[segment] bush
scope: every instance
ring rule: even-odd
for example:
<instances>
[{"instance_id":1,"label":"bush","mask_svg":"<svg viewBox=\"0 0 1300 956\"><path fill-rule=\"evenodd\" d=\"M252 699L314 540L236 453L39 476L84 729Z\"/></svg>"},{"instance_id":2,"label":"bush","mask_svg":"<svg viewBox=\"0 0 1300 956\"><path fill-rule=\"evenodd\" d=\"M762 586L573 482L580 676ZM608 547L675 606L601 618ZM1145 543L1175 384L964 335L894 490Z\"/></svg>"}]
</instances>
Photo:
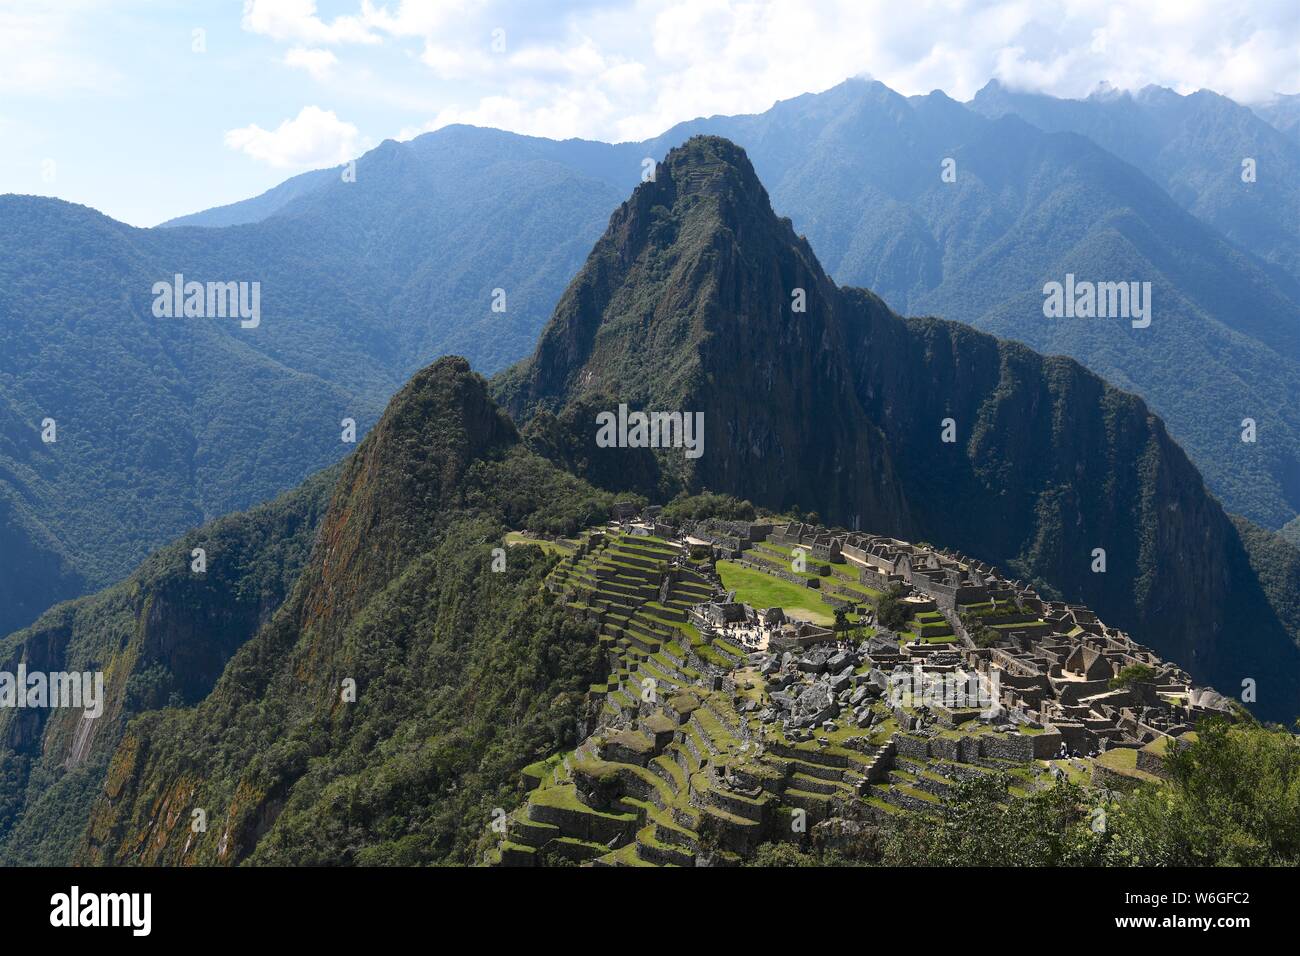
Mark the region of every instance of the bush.
<instances>
[{"instance_id":1,"label":"bush","mask_svg":"<svg viewBox=\"0 0 1300 956\"><path fill-rule=\"evenodd\" d=\"M910 615L907 606L903 602L901 585L894 584L879 600L876 607L877 619L880 624L888 629L897 631L904 627Z\"/></svg>"},{"instance_id":2,"label":"bush","mask_svg":"<svg viewBox=\"0 0 1300 956\"><path fill-rule=\"evenodd\" d=\"M706 491L696 495L680 494L664 507L662 514L663 520L674 524L683 521L696 521L708 518L716 518L726 520L754 520L756 512L751 501L738 499L730 495L710 493Z\"/></svg>"},{"instance_id":3,"label":"bush","mask_svg":"<svg viewBox=\"0 0 1300 956\"><path fill-rule=\"evenodd\" d=\"M1109 685L1112 689L1119 689L1134 683L1140 683L1149 682L1155 678L1157 673L1155 669L1145 664L1134 664L1122 668L1118 674L1110 680Z\"/></svg>"}]
</instances>

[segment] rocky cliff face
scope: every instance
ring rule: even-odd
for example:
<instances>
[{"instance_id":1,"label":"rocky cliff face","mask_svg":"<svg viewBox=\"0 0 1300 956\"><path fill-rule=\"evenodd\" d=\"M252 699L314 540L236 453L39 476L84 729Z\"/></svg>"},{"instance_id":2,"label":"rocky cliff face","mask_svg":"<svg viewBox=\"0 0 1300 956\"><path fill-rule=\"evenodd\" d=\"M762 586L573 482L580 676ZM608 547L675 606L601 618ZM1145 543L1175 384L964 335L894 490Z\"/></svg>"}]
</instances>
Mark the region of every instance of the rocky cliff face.
<instances>
[{"instance_id":1,"label":"rocky cliff face","mask_svg":"<svg viewBox=\"0 0 1300 956\"><path fill-rule=\"evenodd\" d=\"M1044 356L955 323L899 317L868 291L838 288L823 272L807 242L774 213L742 150L725 140L697 136L675 151L611 218L610 227L561 301L533 356L497 379L497 390L520 421L542 411L570 424L591 459L604 459L587 474L611 487L633 487L645 467L645 453L593 448L596 426L588 415L603 402L638 408L704 412L704 456L690 462L677 450L655 452L661 490L704 488L743 496L768 507L816 509L829 522L954 546L1083 603L1231 694L1247 676L1261 682L1260 710L1285 719L1300 709L1300 654L1252 572L1236 530L1163 424L1139 398L1111 387L1071 359ZM1097 548L1105 551L1105 572L1093 571Z\"/></svg>"},{"instance_id":2,"label":"rocky cliff face","mask_svg":"<svg viewBox=\"0 0 1300 956\"><path fill-rule=\"evenodd\" d=\"M632 410L703 413L703 454L692 460L681 448L656 456L662 493L689 486L720 488L775 506L814 508L824 515L893 527L908 512L904 485L896 480L883 436L855 401L847 323L838 316L839 292L821 269L806 242L772 214L766 192L739 148L725 140L699 137L667 156L652 182L644 183L612 217L609 229L563 297L532 358L501 377L497 388L520 421L543 409L561 413L566 405L581 404L585 411L615 410L624 403ZM647 457L627 448L596 449L593 421L574 422L587 453L634 488ZM637 460L637 468L616 466Z\"/></svg>"},{"instance_id":3,"label":"rocky cliff face","mask_svg":"<svg viewBox=\"0 0 1300 956\"><path fill-rule=\"evenodd\" d=\"M330 469L279 499L248 512L217 520L153 555L125 582L98 594L53 608L29 627L0 642L0 671L15 673L21 664L29 672L102 672L104 696L100 716L86 719L81 708L0 709L0 857L6 864L66 864L79 838L90 803L103 786L107 765L131 718L158 707L193 705L211 690L231 656L265 623L287 595L305 561L338 469ZM206 571L194 573L191 555L194 548L205 549Z\"/></svg>"}]
</instances>

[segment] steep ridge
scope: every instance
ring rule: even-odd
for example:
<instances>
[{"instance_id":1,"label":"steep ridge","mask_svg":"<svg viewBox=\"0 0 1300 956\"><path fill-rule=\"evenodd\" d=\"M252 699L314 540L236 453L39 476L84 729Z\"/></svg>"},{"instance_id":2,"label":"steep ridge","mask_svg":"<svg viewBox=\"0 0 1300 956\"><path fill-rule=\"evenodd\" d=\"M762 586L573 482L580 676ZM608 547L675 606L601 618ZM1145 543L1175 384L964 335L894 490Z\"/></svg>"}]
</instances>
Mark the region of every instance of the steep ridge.
<instances>
[{"instance_id":1,"label":"steep ridge","mask_svg":"<svg viewBox=\"0 0 1300 956\"><path fill-rule=\"evenodd\" d=\"M0 642L0 670L13 675L21 664L30 673L102 671L104 684L99 716L85 718L82 709L0 709L0 860L7 864L67 864L82 832L90 804L102 789L108 762L130 718L164 706L191 706L208 694L231 655L255 633L287 596L306 560L338 470L337 465L317 475L293 491L248 512L218 519L152 555L128 580L97 594L52 608L29 627ZM205 566L196 573L192 551L203 548Z\"/></svg>"},{"instance_id":2,"label":"steep ridge","mask_svg":"<svg viewBox=\"0 0 1300 956\"><path fill-rule=\"evenodd\" d=\"M510 409L522 420L539 407L556 412L570 399L596 406L603 395L635 408L704 413L705 444L698 460L679 452L662 458L661 492L687 485L729 489L738 495L777 504L812 506L828 514L851 515L856 507L864 521L883 522L905 513L904 488L894 479L883 438L856 406L843 325L824 308L792 313L792 290L801 289L807 302L834 302L834 288L804 242L794 241L789 223L773 217L764 188L732 143L704 138L669 156L656 181L642 185L612 218L609 229L561 301L531 361L502 377ZM590 457L613 461L625 450L595 448L594 432L587 435ZM619 475L625 488L636 473ZM764 400L744 383L750 377Z\"/></svg>"},{"instance_id":3,"label":"steep ridge","mask_svg":"<svg viewBox=\"0 0 1300 956\"><path fill-rule=\"evenodd\" d=\"M872 293L834 286L788 221L776 219L743 151L724 139L697 137L674 151L611 219L610 229L563 298L531 358L497 378L497 392L517 418L569 423L589 458L604 461L588 475L622 488L645 468L645 454L594 446L597 428L589 412L621 403L637 410L704 411L704 456L691 461L679 449L655 451L662 487L725 491L773 508L813 507L829 522L940 542L997 564L1088 605L1191 669L1198 679L1230 689L1249 676L1260 682L1260 709L1285 720L1300 710L1300 652L1260 588L1238 534L1181 450L1140 399L1111 387L1070 359L1043 356L949 321L899 319ZM1095 548L1106 550L1106 573L1092 572ZM791 311L797 288L805 289L807 313Z\"/></svg>"},{"instance_id":4,"label":"steep ridge","mask_svg":"<svg viewBox=\"0 0 1300 956\"><path fill-rule=\"evenodd\" d=\"M504 570L491 567L507 526L573 532L583 520L604 520L611 500L524 450L509 419L489 399L485 382L460 358L446 358L414 376L343 468L309 561L290 598L258 633L236 653L211 694L194 708L152 712L132 724L115 755L76 859L88 863L363 863L468 860L500 800L518 791L518 769L571 738L599 663L595 634L542 595L541 578L553 563L537 548L512 548ZM196 833L191 826L193 809L204 810L209 827Z\"/></svg>"}]
</instances>

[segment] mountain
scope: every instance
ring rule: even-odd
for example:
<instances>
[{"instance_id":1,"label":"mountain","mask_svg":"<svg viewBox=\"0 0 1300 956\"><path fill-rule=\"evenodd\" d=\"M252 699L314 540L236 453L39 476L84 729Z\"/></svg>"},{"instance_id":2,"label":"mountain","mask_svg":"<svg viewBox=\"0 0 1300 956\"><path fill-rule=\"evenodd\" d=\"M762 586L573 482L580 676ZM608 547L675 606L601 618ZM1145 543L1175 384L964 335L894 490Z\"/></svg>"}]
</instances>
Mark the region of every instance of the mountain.
<instances>
[{"instance_id":1,"label":"mountain","mask_svg":"<svg viewBox=\"0 0 1300 956\"><path fill-rule=\"evenodd\" d=\"M133 229L79 206L31 197L0 196L0 634L27 624L54 602L120 580L154 548L213 517L266 500L347 453L340 421L354 418L362 435L411 373L444 353L462 354L487 375L524 357L618 203L639 182L644 166L697 131L727 135L747 149L779 209L808 237L836 281L869 287L899 310L961 320L1044 351L1067 354L1151 403L1229 509L1277 529L1300 511L1300 371L1295 346L1300 293L1281 267L1242 250L1187 210L1211 215L1221 204L1175 201L1147 175L1073 132L1044 132L1013 115L990 119L940 94L906 99L879 85L855 79L823 93L784 101L762 115L698 119L645 143L560 142L460 126L381 146L357 160L355 183L331 169L305 174L247 202L181 218L160 229ZM1043 318L1042 288L1070 273L1083 278L1152 281L1155 310L1152 325ZM153 318L151 288L179 273L194 281L259 281L263 316L256 329L229 320ZM1234 130L1238 112L1220 103L1211 112ZM45 418L58 422L58 442L40 441ZM1272 186L1276 157L1261 165L1260 188ZM955 184L939 178L944 157L957 161ZM1246 418L1256 422L1258 442L1241 441Z\"/></svg>"},{"instance_id":2,"label":"mountain","mask_svg":"<svg viewBox=\"0 0 1300 956\"><path fill-rule=\"evenodd\" d=\"M1254 111L1208 89L1184 96L1164 87L1148 86L1135 93L1103 89L1082 100L1061 99L1041 94L1013 92L994 80L981 89L969 104L973 110L991 118L1013 114L1048 132L1077 132L1144 172L1183 207L1242 247L1300 277L1300 147ZM1243 182L1243 161L1254 160L1255 182Z\"/></svg>"},{"instance_id":3,"label":"mountain","mask_svg":"<svg viewBox=\"0 0 1300 956\"><path fill-rule=\"evenodd\" d=\"M161 228L185 226L220 227L251 224L262 221L300 197L325 187L335 181L341 181L345 167L336 167L329 169L314 170L294 176L260 195L226 205L174 218L160 224Z\"/></svg>"},{"instance_id":4,"label":"mountain","mask_svg":"<svg viewBox=\"0 0 1300 956\"><path fill-rule=\"evenodd\" d=\"M778 507L794 504L877 531L912 534L1004 565L1044 588L1083 601L1231 694L1243 675L1258 679L1260 713L1293 716L1300 703L1298 651L1263 588L1294 585L1298 553L1272 534L1226 517L1156 416L1068 358L1043 356L949 321L900 318L872 293L836 286L788 220L777 218L743 150L724 140L700 136L672 153L618 211L558 305L532 357L487 383L462 358L444 358L413 376L349 458L277 503L187 536L114 590L57 608L5 644L9 667L19 660L108 672L107 721L79 734L75 716L58 715L33 728L27 713L2 725L6 860L89 864L293 864L464 863L480 859L496 811L523 801L522 768L575 744L591 688L609 677L595 625L561 608L541 582L556 561L536 547L514 547L497 566L508 529L565 534L604 521L625 487L652 486L661 494L710 486ZM592 412L613 403L705 414L702 453L600 447ZM572 458L608 487L603 492L538 452ZM198 580L185 564L192 547L210 545L209 576ZM1095 546L1107 548L1107 573L1090 572ZM944 418L954 418L958 441L943 442ZM528 424L520 432L492 392Z\"/></svg>"},{"instance_id":5,"label":"mountain","mask_svg":"<svg viewBox=\"0 0 1300 956\"><path fill-rule=\"evenodd\" d=\"M361 435L414 370L441 354L460 350L488 372L523 356L618 198L612 187L577 171L583 149L460 127L406 145L389 142L358 160L355 183L332 175L262 222L221 228L133 229L81 206L32 197L0 196L0 635L27 624L54 602L121 579L155 547L214 517L268 499L352 449L341 440L343 418L353 418ZM234 319L154 318L152 288L179 273L194 282L260 282L260 324L247 329ZM40 440L47 417L58 426L54 444ZM496 288L504 289L505 312L491 311Z\"/></svg>"},{"instance_id":6,"label":"mountain","mask_svg":"<svg viewBox=\"0 0 1300 956\"><path fill-rule=\"evenodd\" d=\"M1300 145L1300 93L1287 95L1280 93L1268 101L1254 106L1254 112L1275 128L1296 142Z\"/></svg>"},{"instance_id":7,"label":"mountain","mask_svg":"<svg viewBox=\"0 0 1300 956\"><path fill-rule=\"evenodd\" d=\"M196 706L153 711L130 724L108 768L106 782L73 859L88 864L365 864L472 860L495 807L519 798L519 769L572 739L601 659L594 628L557 607L539 584L553 562L538 548L512 548L504 568L494 569L494 554L509 526L564 532L607 518L610 499L524 449L510 420L491 402L486 384L461 358L445 358L417 374L393 399L380 422L342 467L309 558L287 599L230 660L211 693ZM207 830L192 832L192 809L205 810Z\"/></svg>"},{"instance_id":8,"label":"mountain","mask_svg":"<svg viewBox=\"0 0 1300 956\"><path fill-rule=\"evenodd\" d=\"M1072 101L1010 93L993 82L965 106L941 94L906 98L878 83L853 78L827 91L782 101L763 114L707 117L682 123L653 140L609 146L571 141L550 144L554 158L624 194L640 180L643 158L659 158L693 134L723 135L744 147L777 206L810 240L835 281L870 288L902 312L941 315L1020 341L1041 352L1068 354L1113 383L1141 394L1166 421L1227 507L1271 528L1281 527L1300 511L1300 283L1291 267L1300 255L1300 151L1242 106L1208 91L1185 97L1160 89ZM1133 329L1120 321L1044 320L1043 285L1064 281L1067 273L1097 281L1150 280L1156 309L1150 328ZM1249 187L1240 180L1241 156L1257 159L1258 180ZM1258 442L1241 441L1246 418L1256 422ZM955 160L956 183L942 181L942 162Z\"/></svg>"},{"instance_id":9,"label":"mountain","mask_svg":"<svg viewBox=\"0 0 1300 956\"><path fill-rule=\"evenodd\" d=\"M269 504L212 522L153 554L128 579L97 594L52 608L31 625L0 642L0 671L13 675L21 664L34 673L102 671L105 676L101 715L87 720L80 710L0 708L0 861L7 865L67 862L81 837L90 805L103 788L108 764L133 716L163 707L193 706L211 690L232 654L266 622L291 590L307 558L339 467L335 465ZM206 568L201 574L192 570L194 548L206 551Z\"/></svg>"},{"instance_id":10,"label":"mountain","mask_svg":"<svg viewBox=\"0 0 1300 956\"><path fill-rule=\"evenodd\" d=\"M1114 384L1141 394L1164 419L1227 507L1269 527L1280 527L1300 510L1300 351L1300 291L1288 273L1244 253L1186 210L1142 172L1074 132L1042 132L1016 116L989 119L939 93L907 99L875 81L851 80L820 94L797 97L756 116L714 117L684 123L642 147L654 157L693 134L723 135L745 148L778 209L806 234L835 281L869 288L904 313L942 315L1027 344L1039 352L1068 354ZM1067 274L1094 281L1151 281L1154 310L1149 328L1132 328L1126 320L1045 319L1043 285L1063 283ZM1246 417L1258 424L1258 443L1240 441ZM944 158L955 160L956 183L941 179ZM1289 169L1279 158L1260 168Z\"/></svg>"},{"instance_id":11,"label":"mountain","mask_svg":"<svg viewBox=\"0 0 1300 956\"><path fill-rule=\"evenodd\" d=\"M1187 667L1200 680L1233 690L1246 676L1260 680L1260 709L1287 720L1300 708L1300 653L1287 609L1269 602L1236 528L1161 422L1138 397L1113 388L1072 360L1041 355L950 321L899 318L872 292L839 287L823 272L806 240L772 212L767 194L742 150L723 138L697 137L667 155L654 181L641 185L624 205L563 297L531 357L496 379L495 392L526 429L538 448L579 447L590 463L585 475L624 487L653 470L660 493L707 488L775 509L812 508L827 522L943 544L1000 566L1093 609ZM690 459L682 449L599 447L594 412L622 405L639 411L704 412L703 455ZM1091 569L1096 547L1106 549L1106 573ZM575 431L565 443L553 437L561 421ZM801 288L807 312L792 308ZM942 441L950 423L955 441Z\"/></svg>"}]
</instances>

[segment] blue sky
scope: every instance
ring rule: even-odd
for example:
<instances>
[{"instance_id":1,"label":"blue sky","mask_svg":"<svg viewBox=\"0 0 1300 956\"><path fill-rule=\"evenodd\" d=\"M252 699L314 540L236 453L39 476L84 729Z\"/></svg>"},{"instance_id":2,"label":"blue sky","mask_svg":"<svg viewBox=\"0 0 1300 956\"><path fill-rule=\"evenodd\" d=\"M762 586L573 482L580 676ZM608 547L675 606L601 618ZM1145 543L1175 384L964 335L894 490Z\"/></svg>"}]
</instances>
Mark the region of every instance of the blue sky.
<instances>
[{"instance_id":1,"label":"blue sky","mask_svg":"<svg viewBox=\"0 0 1300 956\"><path fill-rule=\"evenodd\" d=\"M695 115L762 111L778 99L827 88L850 76L868 74L909 95L938 88L964 100L993 76L1012 86L1067 96L1083 96L1103 81L1131 90L1153 82L1187 92L1206 86L1249 103L1300 90L1300 3L1290 0L1231 3L1194 0L1140 0L1103 4L1090 0L1027 0L931 3L920 0L575 0L568 2L462 0L0 0L0 191L59 196L140 226L259 193L297 172L342 161L388 138L404 139L451 122L470 122L540 135L621 140L645 138Z\"/></svg>"}]
</instances>

